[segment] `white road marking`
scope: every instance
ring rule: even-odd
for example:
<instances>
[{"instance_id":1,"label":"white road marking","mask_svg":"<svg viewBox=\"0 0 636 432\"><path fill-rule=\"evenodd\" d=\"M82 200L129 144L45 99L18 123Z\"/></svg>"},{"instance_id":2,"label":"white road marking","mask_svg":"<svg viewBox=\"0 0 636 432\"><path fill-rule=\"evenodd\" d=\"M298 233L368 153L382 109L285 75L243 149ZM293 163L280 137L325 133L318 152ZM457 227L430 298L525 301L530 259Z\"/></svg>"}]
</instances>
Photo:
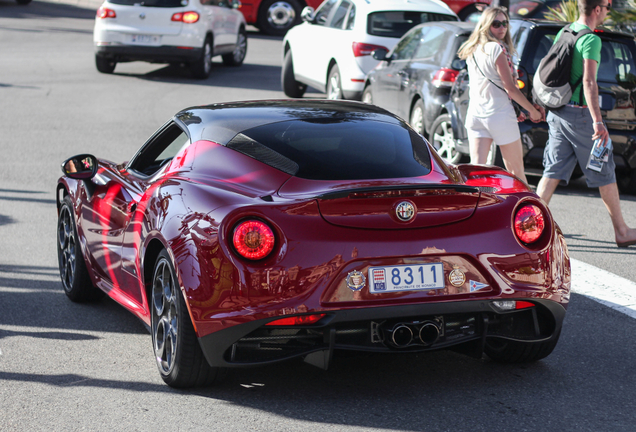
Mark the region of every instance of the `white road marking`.
<instances>
[{"instance_id":1,"label":"white road marking","mask_svg":"<svg viewBox=\"0 0 636 432\"><path fill-rule=\"evenodd\" d=\"M636 319L636 283L604 270L578 260L571 258L572 276L572 284L571 288L572 292L589 297L596 301Z\"/></svg>"}]
</instances>

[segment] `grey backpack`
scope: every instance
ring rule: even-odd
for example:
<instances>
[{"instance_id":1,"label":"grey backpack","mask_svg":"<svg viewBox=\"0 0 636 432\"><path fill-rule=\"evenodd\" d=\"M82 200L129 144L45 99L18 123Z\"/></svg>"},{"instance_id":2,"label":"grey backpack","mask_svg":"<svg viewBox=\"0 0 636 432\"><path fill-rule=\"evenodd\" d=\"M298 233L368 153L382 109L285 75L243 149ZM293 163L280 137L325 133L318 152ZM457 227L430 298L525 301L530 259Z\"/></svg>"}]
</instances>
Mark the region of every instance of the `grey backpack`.
<instances>
[{"instance_id":1,"label":"grey backpack","mask_svg":"<svg viewBox=\"0 0 636 432\"><path fill-rule=\"evenodd\" d=\"M574 85L570 85L570 77L574 47L578 39L583 36L594 32L588 29L584 29L577 32L573 31L568 23L558 40L550 49L546 55L541 61L535 73L533 80L533 96L535 101L546 108L551 109L559 108L569 103L571 99L573 91L581 84L582 78L577 81Z\"/></svg>"}]
</instances>

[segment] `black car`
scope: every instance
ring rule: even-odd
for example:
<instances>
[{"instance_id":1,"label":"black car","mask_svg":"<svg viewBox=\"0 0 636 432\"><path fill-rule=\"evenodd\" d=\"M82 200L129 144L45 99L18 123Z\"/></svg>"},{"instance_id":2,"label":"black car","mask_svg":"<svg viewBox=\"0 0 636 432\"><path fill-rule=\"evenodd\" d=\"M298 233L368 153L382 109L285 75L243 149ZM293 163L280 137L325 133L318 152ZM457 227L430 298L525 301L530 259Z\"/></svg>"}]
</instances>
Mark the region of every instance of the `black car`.
<instances>
[{"instance_id":1,"label":"black car","mask_svg":"<svg viewBox=\"0 0 636 432\"><path fill-rule=\"evenodd\" d=\"M631 35L598 28L595 33L601 37L602 43L601 60L597 77L601 112L608 128L612 139L618 186L622 192L636 193L636 65L636 43ZM511 20L511 33L517 52L514 60L519 76L518 84L524 94L531 99L532 80L539 63L552 45L557 32L567 24L542 20ZM438 138L446 143L454 142L455 146L453 150L465 155L470 154L464 122L468 106L468 74L463 70L458 76L452 88L446 109L450 115L452 129L446 129L444 135ZM528 120L519 124L522 140L526 173L530 175L541 175L543 171L543 158L544 148L548 138L548 126L546 122L534 123ZM496 155L492 151L489 162L495 163ZM573 176L579 176L583 174L578 167ZM441 116L438 120L445 120L447 116Z\"/></svg>"},{"instance_id":2,"label":"black car","mask_svg":"<svg viewBox=\"0 0 636 432\"><path fill-rule=\"evenodd\" d=\"M458 47L470 36L475 24L468 22L444 22L428 22L415 27L404 35L392 51L376 50L373 57L382 62L367 75L362 100L367 103L373 103L409 120L412 127L423 135L428 136L431 143L446 160L452 163L458 162L462 154L446 151L453 148L452 143L445 143L435 139L437 133L450 128L449 118L444 118L445 110L444 106L448 100L451 87L460 71L452 66L456 64Z\"/></svg>"}]
</instances>

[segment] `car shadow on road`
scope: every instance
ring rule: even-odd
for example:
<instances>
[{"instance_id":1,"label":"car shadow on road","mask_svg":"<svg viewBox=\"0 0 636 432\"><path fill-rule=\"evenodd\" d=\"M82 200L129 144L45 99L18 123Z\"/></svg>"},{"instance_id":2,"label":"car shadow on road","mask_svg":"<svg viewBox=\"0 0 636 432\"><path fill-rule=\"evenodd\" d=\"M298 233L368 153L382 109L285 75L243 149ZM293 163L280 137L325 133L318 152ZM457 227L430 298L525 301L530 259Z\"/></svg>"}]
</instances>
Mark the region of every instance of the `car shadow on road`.
<instances>
[{"instance_id":1,"label":"car shadow on road","mask_svg":"<svg viewBox=\"0 0 636 432\"><path fill-rule=\"evenodd\" d=\"M55 18L63 18L84 19L95 20L96 9L90 8L84 8L65 4L35 1L27 5L19 5L13 0L0 0L0 7L3 17L10 18L44 18L48 19Z\"/></svg>"}]
</instances>

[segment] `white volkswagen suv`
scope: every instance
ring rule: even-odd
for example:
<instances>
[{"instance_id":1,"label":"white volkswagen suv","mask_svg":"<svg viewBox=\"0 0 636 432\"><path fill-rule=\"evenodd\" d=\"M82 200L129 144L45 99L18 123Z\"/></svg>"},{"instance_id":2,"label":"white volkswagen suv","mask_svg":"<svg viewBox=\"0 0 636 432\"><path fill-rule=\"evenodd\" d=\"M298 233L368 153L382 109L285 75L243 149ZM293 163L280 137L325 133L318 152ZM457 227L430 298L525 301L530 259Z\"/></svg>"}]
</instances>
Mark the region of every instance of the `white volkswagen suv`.
<instances>
[{"instance_id":1,"label":"white volkswagen suv","mask_svg":"<svg viewBox=\"0 0 636 432\"><path fill-rule=\"evenodd\" d=\"M457 21L458 17L446 4L438 0L325 0L315 12L309 6L304 9L301 16L305 22L289 30L283 40L283 66L281 74L281 83L284 93L289 97L297 98L302 97L308 85L327 94L328 99L361 99L366 74L377 65L378 61L372 58L371 53L378 48L392 49L403 35L411 28L423 22L448 20Z\"/></svg>"},{"instance_id":2,"label":"white volkswagen suv","mask_svg":"<svg viewBox=\"0 0 636 432\"><path fill-rule=\"evenodd\" d=\"M95 56L97 71L104 73L112 73L118 62L143 61L154 63L188 63L194 77L201 79L207 78L211 71L213 56L222 55L224 64L232 66L241 66L246 55L247 47L246 24L243 15L238 9L240 5L239 0L106 0L97 11L94 33Z\"/></svg>"}]
</instances>

